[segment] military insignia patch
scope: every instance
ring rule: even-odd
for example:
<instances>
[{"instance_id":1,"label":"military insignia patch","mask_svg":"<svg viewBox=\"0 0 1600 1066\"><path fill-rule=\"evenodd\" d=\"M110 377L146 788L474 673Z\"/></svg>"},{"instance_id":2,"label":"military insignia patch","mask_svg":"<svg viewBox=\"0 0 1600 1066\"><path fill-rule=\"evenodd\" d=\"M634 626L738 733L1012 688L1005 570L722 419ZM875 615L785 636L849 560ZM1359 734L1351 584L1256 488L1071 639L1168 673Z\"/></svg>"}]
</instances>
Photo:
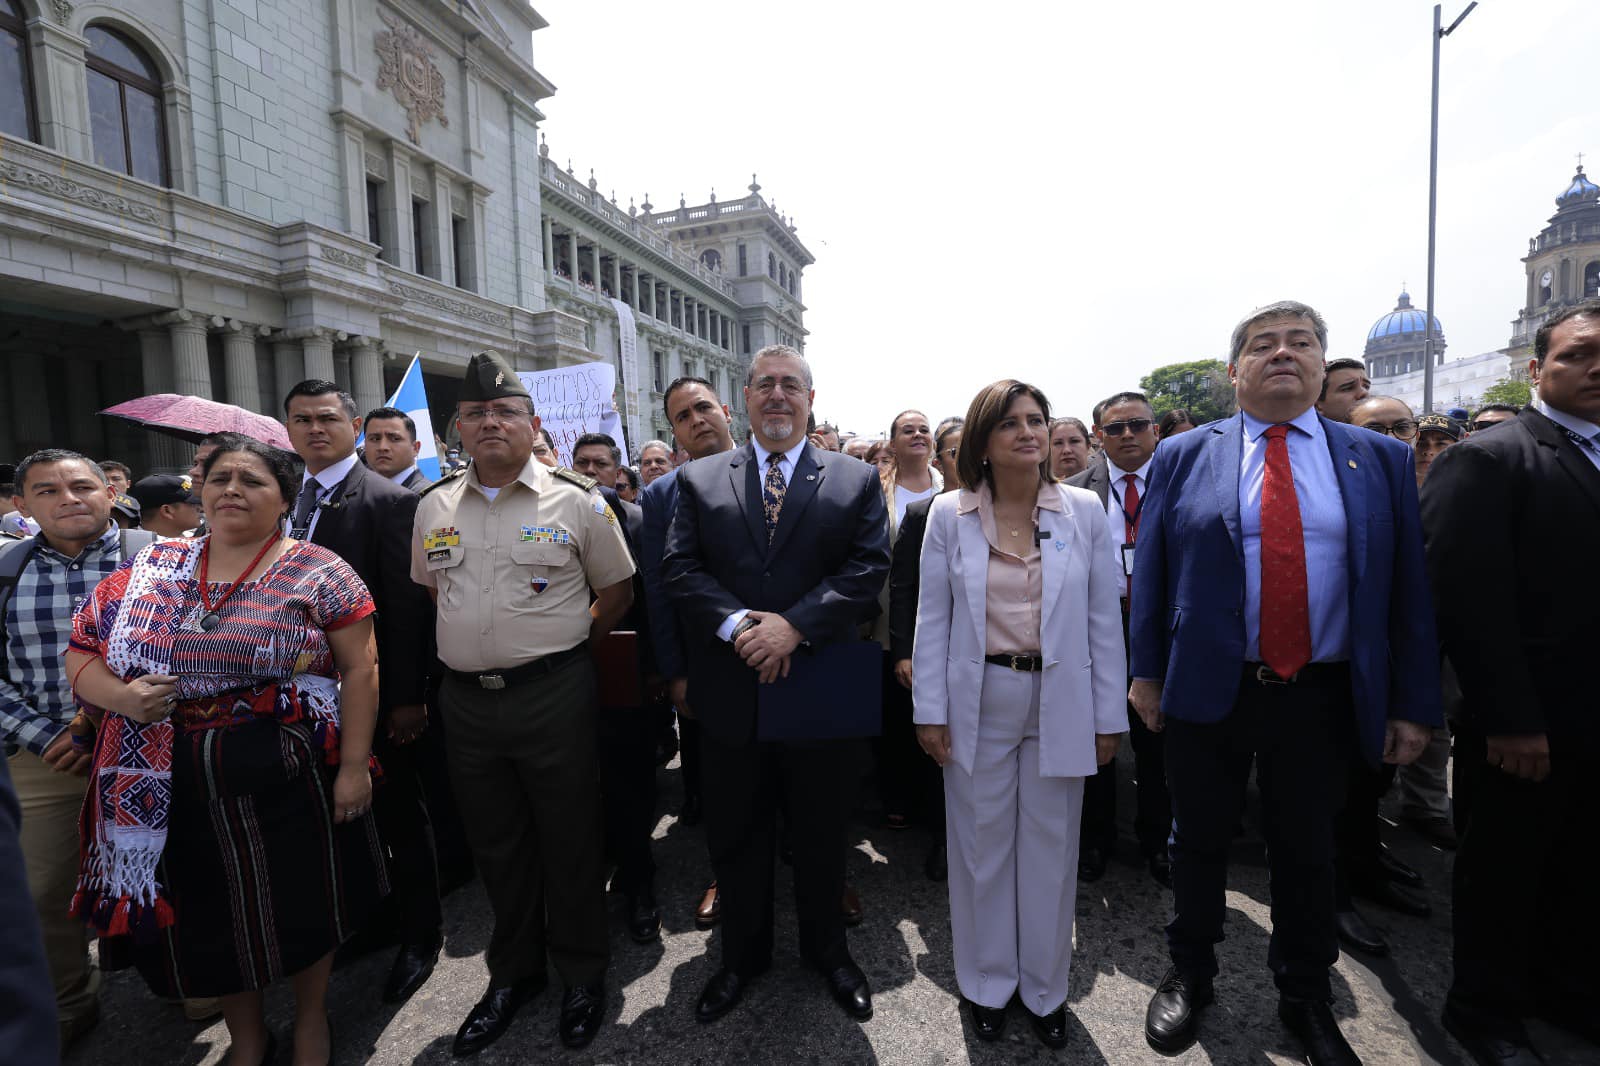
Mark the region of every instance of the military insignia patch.
<instances>
[{"instance_id":1,"label":"military insignia patch","mask_svg":"<svg viewBox=\"0 0 1600 1066\"><path fill-rule=\"evenodd\" d=\"M593 508L596 513L605 517L609 524L616 525L616 518L604 499L600 498L596 498L593 504Z\"/></svg>"},{"instance_id":2,"label":"military insignia patch","mask_svg":"<svg viewBox=\"0 0 1600 1066\"><path fill-rule=\"evenodd\" d=\"M542 593L548 586L549 582L547 578L543 577L533 577L530 582L531 588L536 595Z\"/></svg>"},{"instance_id":3,"label":"military insignia patch","mask_svg":"<svg viewBox=\"0 0 1600 1066\"><path fill-rule=\"evenodd\" d=\"M455 526L437 528L429 531L423 536L423 546L425 550L431 551L438 548L455 547L460 545L459 530Z\"/></svg>"}]
</instances>

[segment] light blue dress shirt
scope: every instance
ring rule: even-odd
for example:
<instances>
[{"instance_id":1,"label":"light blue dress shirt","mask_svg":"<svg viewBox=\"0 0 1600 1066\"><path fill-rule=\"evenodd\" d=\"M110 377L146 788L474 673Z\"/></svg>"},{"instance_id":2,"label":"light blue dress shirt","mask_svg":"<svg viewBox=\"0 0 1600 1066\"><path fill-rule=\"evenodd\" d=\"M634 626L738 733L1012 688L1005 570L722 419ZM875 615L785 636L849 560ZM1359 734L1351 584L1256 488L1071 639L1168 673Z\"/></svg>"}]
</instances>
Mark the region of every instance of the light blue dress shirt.
<instances>
[{"instance_id":1,"label":"light blue dress shirt","mask_svg":"<svg viewBox=\"0 0 1600 1066\"><path fill-rule=\"evenodd\" d=\"M1313 407L1292 420L1286 439L1304 538L1313 662L1347 661L1350 649L1347 520L1326 434ZM1244 437L1239 486L1239 497L1246 579L1245 613L1247 661L1259 660L1261 585L1261 502L1268 443L1265 434L1270 425L1243 412Z\"/></svg>"}]
</instances>

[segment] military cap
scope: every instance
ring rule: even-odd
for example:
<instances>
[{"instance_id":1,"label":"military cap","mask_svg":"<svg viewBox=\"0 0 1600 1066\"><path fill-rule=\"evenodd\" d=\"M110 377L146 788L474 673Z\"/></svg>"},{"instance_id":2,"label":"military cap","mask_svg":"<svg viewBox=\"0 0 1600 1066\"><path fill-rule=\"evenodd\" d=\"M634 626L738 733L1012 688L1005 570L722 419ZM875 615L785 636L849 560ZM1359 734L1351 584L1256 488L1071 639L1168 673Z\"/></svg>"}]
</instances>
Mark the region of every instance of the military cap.
<instances>
[{"instance_id":1,"label":"military cap","mask_svg":"<svg viewBox=\"0 0 1600 1066\"><path fill-rule=\"evenodd\" d=\"M153 510L167 504L189 503L200 504L200 498L192 479L186 475L153 475L142 479L132 485L128 492L142 507L149 507Z\"/></svg>"},{"instance_id":2,"label":"military cap","mask_svg":"<svg viewBox=\"0 0 1600 1066\"><path fill-rule=\"evenodd\" d=\"M119 493L114 498L112 507L113 511L120 513L131 521L137 523L141 516L141 506L138 500L126 494Z\"/></svg>"},{"instance_id":3,"label":"military cap","mask_svg":"<svg viewBox=\"0 0 1600 1066\"><path fill-rule=\"evenodd\" d=\"M1462 436L1462 424L1448 415L1436 413L1429 413L1421 416L1417 421L1419 434L1430 431L1442 433L1454 441L1459 441Z\"/></svg>"},{"instance_id":4,"label":"military cap","mask_svg":"<svg viewBox=\"0 0 1600 1066\"><path fill-rule=\"evenodd\" d=\"M468 363L461 390L458 397L459 402L483 402L506 397L522 397L531 400L531 396L513 369L500 354L492 349L486 349L475 354Z\"/></svg>"}]
</instances>

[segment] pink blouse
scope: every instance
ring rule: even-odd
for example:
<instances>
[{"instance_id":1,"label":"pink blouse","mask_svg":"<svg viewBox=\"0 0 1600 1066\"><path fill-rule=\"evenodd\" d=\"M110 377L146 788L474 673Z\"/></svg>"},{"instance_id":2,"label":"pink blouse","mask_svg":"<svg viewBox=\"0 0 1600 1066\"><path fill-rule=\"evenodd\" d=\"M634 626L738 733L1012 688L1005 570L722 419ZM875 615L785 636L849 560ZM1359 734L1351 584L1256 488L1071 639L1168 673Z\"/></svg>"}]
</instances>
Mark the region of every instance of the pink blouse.
<instances>
[{"instance_id":1,"label":"pink blouse","mask_svg":"<svg viewBox=\"0 0 1600 1066\"><path fill-rule=\"evenodd\" d=\"M1042 583L1041 556L1035 534L1038 529L1041 509L1061 513L1060 493L1054 484L1041 482L1032 520L1028 527L1005 531L1004 537L997 528L992 492L986 483L975 493L963 489L957 507L958 516L976 509L989 547L986 588L986 654L1037 654L1040 650Z\"/></svg>"}]
</instances>

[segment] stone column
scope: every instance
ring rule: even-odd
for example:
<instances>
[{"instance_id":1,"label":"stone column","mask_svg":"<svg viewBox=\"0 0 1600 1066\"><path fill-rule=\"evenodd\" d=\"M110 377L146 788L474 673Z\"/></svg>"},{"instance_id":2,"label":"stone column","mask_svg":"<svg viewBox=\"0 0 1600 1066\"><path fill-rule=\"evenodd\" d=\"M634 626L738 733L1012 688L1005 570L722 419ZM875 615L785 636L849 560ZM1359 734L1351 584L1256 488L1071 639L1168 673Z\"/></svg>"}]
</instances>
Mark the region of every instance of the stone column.
<instances>
[{"instance_id":1,"label":"stone column","mask_svg":"<svg viewBox=\"0 0 1600 1066\"><path fill-rule=\"evenodd\" d=\"M166 329L151 327L138 329L137 334L141 353L142 395L173 392L173 372L170 336Z\"/></svg>"},{"instance_id":2,"label":"stone column","mask_svg":"<svg viewBox=\"0 0 1600 1066\"><path fill-rule=\"evenodd\" d=\"M543 264L547 279L554 274L554 237L552 219L546 214L542 219L543 241L542 240Z\"/></svg>"},{"instance_id":3,"label":"stone column","mask_svg":"<svg viewBox=\"0 0 1600 1066\"><path fill-rule=\"evenodd\" d=\"M431 171L434 259L437 268L433 276L446 285L457 286L462 266L455 261L451 184L449 175L437 166L431 166Z\"/></svg>"},{"instance_id":4,"label":"stone column","mask_svg":"<svg viewBox=\"0 0 1600 1066\"><path fill-rule=\"evenodd\" d=\"M226 392L230 403L256 413L263 413L257 366L256 340L259 330L255 325L229 319L220 324L224 348Z\"/></svg>"},{"instance_id":5,"label":"stone column","mask_svg":"<svg viewBox=\"0 0 1600 1066\"><path fill-rule=\"evenodd\" d=\"M333 355L334 331L321 327L315 327L304 331L301 337L303 352L305 378L336 381L336 373Z\"/></svg>"},{"instance_id":6,"label":"stone column","mask_svg":"<svg viewBox=\"0 0 1600 1066\"><path fill-rule=\"evenodd\" d=\"M347 349L335 349L333 353L335 372L332 380L345 392L352 393L350 354Z\"/></svg>"},{"instance_id":7,"label":"stone column","mask_svg":"<svg viewBox=\"0 0 1600 1066\"><path fill-rule=\"evenodd\" d=\"M569 254L568 262L571 273L571 281L575 287L578 283L581 273L578 255L578 245L576 231L568 229L567 237Z\"/></svg>"},{"instance_id":8,"label":"stone column","mask_svg":"<svg viewBox=\"0 0 1600 1066\"><path fill-rule=\"evenodd\" d=\"M378 341L374 338L364 336L352 338L348 348L351 371L352 392L362 418L371 410L384 405L386 397L384 390L382 352Z\"/></svg>"},{"instance_id":9,"label":"stone column","mask_svg":"<svg viewBox=\"0 0 1600 1066\"><path fill-rule=\"evenodd\" d=\"M275 415L282 409L283 401L293 387L306 377L303 351L299 341L291 337L284 331L279 331L272 340L276 394L273 398L271 413Z\"/></svg>"},{"instance_id":10,"label":"stone column","mask_svg":"<svg viewBox=\"0 0 1600 1066\"><path fill-rule=\"evenodd\" d=\"M169 327L173 354L174 376L174 389L177 393L209 399L213 398L207 342L207 332L205 324L190 317L173 323Z\"/></svg>"},{"instance_id":11,"label":"stone column","mask_svg":"<svg viewBox=\"0 0 1600 1066\"><path fill-rule=\"evenodd\" d=\"M59 446L63 443L52 438L49 408L43 401L47 394L43 357L34 353L15 353L7 356L4 361L7 367L11 398L11 437L20 456L42 448Z\"/></svg>"},{"instance_id":12,"label":"stone column","mask_svg":"<svg viewBox=\"0 0 1600 1066\"><path fill-rule=\"evenodd\" d=\"M622 277L620 256L613 256L612 263L611 277L613 294L617 299L623 299L623 292L621 284Z\"/></svg>"},{"instance_id":13,"label":"stone column","mask_svg":"<svg viewBox=\"0 0 1600 1066\"><path fill-rule=\"evenodd\" d=\"M593 264L592 277L594 286L597 296L603 295L602 282L602 275L601 249L598 239L591 244L591 251Z\"/></svg>"}]
</instances>

